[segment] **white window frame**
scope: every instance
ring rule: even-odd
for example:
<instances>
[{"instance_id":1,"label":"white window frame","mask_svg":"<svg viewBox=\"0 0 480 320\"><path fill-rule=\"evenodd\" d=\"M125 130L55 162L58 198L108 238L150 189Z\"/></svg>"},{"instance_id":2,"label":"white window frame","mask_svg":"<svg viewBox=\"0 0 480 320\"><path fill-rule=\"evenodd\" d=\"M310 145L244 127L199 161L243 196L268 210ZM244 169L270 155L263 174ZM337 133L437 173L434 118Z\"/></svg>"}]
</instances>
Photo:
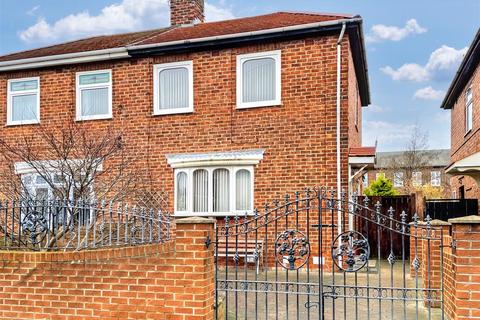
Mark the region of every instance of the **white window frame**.
<instances>
[{"instance_id":1,"label":"white window frame","mask_svg":"<svg viewBox=\"0 0 480 320\"><path fill-rule=\"evenodd\" d=\"M193 61L181 61L183 62L178 62L159 64L153 66L153 80L154 92L153 115L164 115L173 114L190 113L194 112L193 75ZM186 68L188 71L188 107L184 108L162 109L159 108L159 75L161 71L176 68Z\"/></svg>"},{"instance_id":2,"label":"white window frame","mask_svg":"<svg viewBox=\"0 0 480 320\"><path fill-rule=\"evenodd\" d=\"M422 186L423 184L423 175L421 171L414 171L412 174L412 185L416 187ZM419 180L421 181L416 181Z\"/></svg>"},{"instance_id":3,"label":"white window frame","mask_svg":"<svg viewBox=\"0 0 480 320\"><path fill-rule=\"evenodd\" d=\"M248 54L237 55L236 80L237 84L236 87L237 109L253 108L257 107L274 106L281 105L281 50L274 50L276 51L260 52ZM266 101L243 102L243 64L250 60L260 59L261 58L271 58L275 60L276 76L275 82L276 88L276 94L275 99Z\"/></svg>"},{"instance_id":4,"label":"white window frame","mask_svg":"<svg viewBox=\"0 0 480 320\"><path fill-rule=\"evenodd\" d=\"M103 119L112 119L112 69L106 69L104 70L96 70L80 72L76 72L76 121L96 120ZM82 112L81 108L82 106L81 95L81 91L85 89L99 89L102 88L108 88L108 114L98 115L82 116ZM94 84L80 85L80 76L85 75L99 74L100 73L109 73L109 83Z\"/></svg>"},{"instance_id":5,"label":"white window frame","mask_svg":"<svg viewBox=\"0 0 480 320\"><path fill-rule=\"evenodd\" d=\"M253 214L254 202L254 169L253 165L237 166L212 166L184 168L179 168L174 170L174 208L175 216L219 216L242 215L249 215ZM229 171L230 195L229 200L230 210L227 212L213 212L213 172L217 169L225 169ZM196 170L202 170L202 169L207 171L208 175L208 212L193 212L193 172ZM236 173L241 170L246 170L250 172L250 210L236 210ZM177 177L180 172L183 172L187 174L187 211L177 211Z\"/></svg>"},{"instance_id":6,"label":"white window frame","mask_svg":"<svg viewBox=\"0 0 480 320\"><path fill-rule=\"evenodd\" d=\"M466 90L465 95L465 122L466 134L470 132L472 130L473 126L473 94L472 87L470 87ZM470 95L471 99L468 99Z\"/></svg>"},{"instance_id":7,"label":"white window frame","mask_svg":"<svg viewBox=\"0 0 480 320\"><path fill-rule=\"evenodd\" d=\"M431 186L438 187L442 186L441 185L441 171L435 170L436 171L431 171ZM438 181L438 183L434 183L434 181ZM435 174L435 179L434 177ZM438 178L437 176L438 174Z\"/></svg>"},{"instance_id":8,"label":"white window frame","mask_svg":"<svg viewBox=\"0 0 480 320\"><path fill-rule=\"evenodd\" d=\"M394 187L403 187L404 185L404 173L402 172L394 172L393 183L394 181Z\"/></svg>"},{"instance_id":9,"label":"white window frame","mask_svg":"<svg viewBox=\"0 0 480 320\"><path fill-rule=\"evenodd\" d=\"M19 125L36 124L40 123L40 77L29 77L27 78L23 78L9 79L7 82L7 125ZM37 105L36 111L37 115L37 119L29 120L19 120L15 121L12 119L13 115L13 97L17 96L30 95L36 93L37 97L36 101ZM31 81L36 79L37 83L37 89L20 91L11 91L11 83L26 81Z\"/></svg>"}]
</instances>

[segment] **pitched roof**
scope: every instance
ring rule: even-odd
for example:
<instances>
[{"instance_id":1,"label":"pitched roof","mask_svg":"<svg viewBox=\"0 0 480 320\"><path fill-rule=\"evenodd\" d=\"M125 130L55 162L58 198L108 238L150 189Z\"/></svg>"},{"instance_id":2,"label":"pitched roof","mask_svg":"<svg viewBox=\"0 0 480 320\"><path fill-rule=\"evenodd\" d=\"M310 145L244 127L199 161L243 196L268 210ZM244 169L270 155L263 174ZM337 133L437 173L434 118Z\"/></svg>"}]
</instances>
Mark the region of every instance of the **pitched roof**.
<instances>
[{"instance_id":1,"label":"pitched roof","mask_svg":"<svg viewBox=\"0 0 480 320\"><path fill-rule=\"evenodd\" d=\"M420 157L427 163L427 167L446 167L450 162L450 149L439 149L437 150L419 150L418 152ZM375 168L387 168L391 166L393 160L398 160L408 151L394 151L392 152L377 152L376 158L377 160Z\"/></svg>"},{"instance_id":2,"label":"pitched roof","mask_svg":"<svg viewBox=\"0 0 480 320\"><path fill-rule=\"evenodd\" d=\"M470 79L477 67L480 63L480 28L479 28L467 52L464 57L452 82L449 88L441 105L441 108L446 109L451 109L455 103L458 97L468 83Z\"/></svg>"},{"instance_id":3,"label":"pitched roof","mask_svg":"<svg viewBox=\"0 0 480 320\"><path fill-rule=\"evenodd\" d=\"M322 14L308 13L278 12L259 16L242 18L183 26L176 26L146 31L111 35L98 36L55 45L6 55L0 57L0 61L8 61L55 55L89 51L99 50L137 45L143 45L216 36L279 28L304 24L353 18L349 15Z\"/></svg>"},{"instance_id":4,"label":"pitched roof","mask_svg":"<svg viewBox=\"0 0 480 320\"><path fill-rule=\"evenodd\" d=\"M351 147L349 150L349 156L353 156L362 157L362 156L369 157L375 156L376 152L376 147L372 146L374 147Z\"/></svg>"}]
</instances>

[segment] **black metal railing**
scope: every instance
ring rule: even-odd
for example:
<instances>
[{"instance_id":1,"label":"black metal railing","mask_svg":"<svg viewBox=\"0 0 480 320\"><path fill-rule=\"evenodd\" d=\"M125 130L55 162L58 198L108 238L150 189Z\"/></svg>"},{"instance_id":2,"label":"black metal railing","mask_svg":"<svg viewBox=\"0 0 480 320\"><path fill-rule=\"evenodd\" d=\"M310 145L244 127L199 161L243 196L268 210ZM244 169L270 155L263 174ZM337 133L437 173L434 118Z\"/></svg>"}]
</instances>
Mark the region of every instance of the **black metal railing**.
<instances>
[{"instance_id":1,"label":"black metal railing","mask_svg":"<svg viewBox=\"0 0 480 320\"><path fill-rule=\"evenodd\" d=\"M104 201L92 203L83 201L53 200L16 200L0 202L0 249L7 250L27 250L42 251L95 249L109 247L161 243L170 240L170 215L160 210L149 209Z\"/></svg>"}]
</instances>

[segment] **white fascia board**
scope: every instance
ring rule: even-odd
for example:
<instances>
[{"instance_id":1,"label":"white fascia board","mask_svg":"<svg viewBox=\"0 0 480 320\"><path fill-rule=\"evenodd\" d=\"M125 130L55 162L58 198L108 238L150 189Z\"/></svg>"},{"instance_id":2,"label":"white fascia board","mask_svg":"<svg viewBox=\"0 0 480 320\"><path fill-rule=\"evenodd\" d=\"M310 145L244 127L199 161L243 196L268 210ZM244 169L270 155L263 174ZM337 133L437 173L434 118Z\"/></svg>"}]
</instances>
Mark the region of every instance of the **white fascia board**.
<instances>
[{"instance_id":1,"label":"white fascia board","mask_svg":"<svg viewBox=\"0 0 480 320\"><path fill-rule=\"evenodd\" d=\"M352 156L350 157L349 158L349 164L375 164L375 157L371 156L365 157Z\"/></svg>"},{"instance_id":2,"label":"white fascia board","mask_svg":"<svg viewBox=\"0 0 480 320\"><path fill-rule=\"evenodd\" d=\"M36 68L63 65L82 63L101 61L126 58L130 57L125 47L108 49L64 54L47 56L0 62L0 71L10 71Z\"/></svg>"}]
</instances>

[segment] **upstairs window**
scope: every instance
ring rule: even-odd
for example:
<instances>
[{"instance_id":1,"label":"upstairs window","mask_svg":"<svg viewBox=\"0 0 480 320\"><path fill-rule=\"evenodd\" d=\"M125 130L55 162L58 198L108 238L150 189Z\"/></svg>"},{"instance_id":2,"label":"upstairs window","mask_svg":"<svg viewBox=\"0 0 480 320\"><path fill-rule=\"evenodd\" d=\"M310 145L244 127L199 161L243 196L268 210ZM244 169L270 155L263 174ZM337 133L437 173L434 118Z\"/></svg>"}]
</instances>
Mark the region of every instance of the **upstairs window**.
<instances>
[{"instance_id":1,"label":"upstairs window","mask_svg":"<svg viewBox=\"0 0 480 320\"><path fill-rule=\"evenodd\" d=\"M104 119L112 117L112 93L111 70L100 70L102 71L84 72L77 73L76 85L76 120L83 120Z\"/></svg>"},{"instance_id":2,"label":"upstairs window","mask_svg":"<svg viewBox=\"0 0 480 320\"><path fill-rule=\"evenodd\" d=\"M179 62L156 65L154 67L154 114L157 115L193 112L193 65L192 61L186 61L184 62Z\"/></svg>"},{"instance_id":3,"label":"upstairs window","mask_svg":"<svg viewBox=\"0 0 480 320\"><path fill-rule=\"evenodd\" d=\"M404 176L403 172L395 172L394 175L394 187L403 187L404 183L404 181L403 176Z\"/></svg>"},{"instance_id":4,"label":"upstairs window","mask_svg":"<svg viewBox=\"0 0 480 320\"><path fill-rule=\"evenodd\" d=\"M412 175L412 182L413 186L421 186L422 184L422 172L413 172Z\"/></svg>"},{"instance_id":5,"label":"upstairs window","mask_svg":"<svg viewBox=\"0 0 480 320\"><path fill-rule=\"evenodd\" d=\"M441 175L440 171L432 171L431 174L431 185L437 187L441 186Z\"/></svg>"},{"instance_id":6,"label":"upstairs window","mask_svg":"<svg viewBox=\"0 0 480 320\"><path fill-rule=\"evenodd\" d=\"M466 102L465 116L466 122L466 133L467 133L472 130L473 120L473 97L472 88L470 87L466 92L466 98L465 96Z\"/></svg>"},{"instance_id":7,"label":"upstairs window","mask_svg":"<svg viewBox=\"0 0 480 320\"><path fill-rule=\"evenodd\" d=\"M281 51L272 51L259 53L240 55L237 58L237 108L245 108L281 105Z\"/></svg>"},{"instance_id":8,"label":"upstairs window","mask_svg":"<svg viewBox=\"0 0 480 320\"><path fill-rule=\"evenodd\" d=\"M7 94L7 125L28 124L39 123L40 115L40 81L38 77L33 78L13 79L8 81Z\"/></svg>"}]
</instances>

